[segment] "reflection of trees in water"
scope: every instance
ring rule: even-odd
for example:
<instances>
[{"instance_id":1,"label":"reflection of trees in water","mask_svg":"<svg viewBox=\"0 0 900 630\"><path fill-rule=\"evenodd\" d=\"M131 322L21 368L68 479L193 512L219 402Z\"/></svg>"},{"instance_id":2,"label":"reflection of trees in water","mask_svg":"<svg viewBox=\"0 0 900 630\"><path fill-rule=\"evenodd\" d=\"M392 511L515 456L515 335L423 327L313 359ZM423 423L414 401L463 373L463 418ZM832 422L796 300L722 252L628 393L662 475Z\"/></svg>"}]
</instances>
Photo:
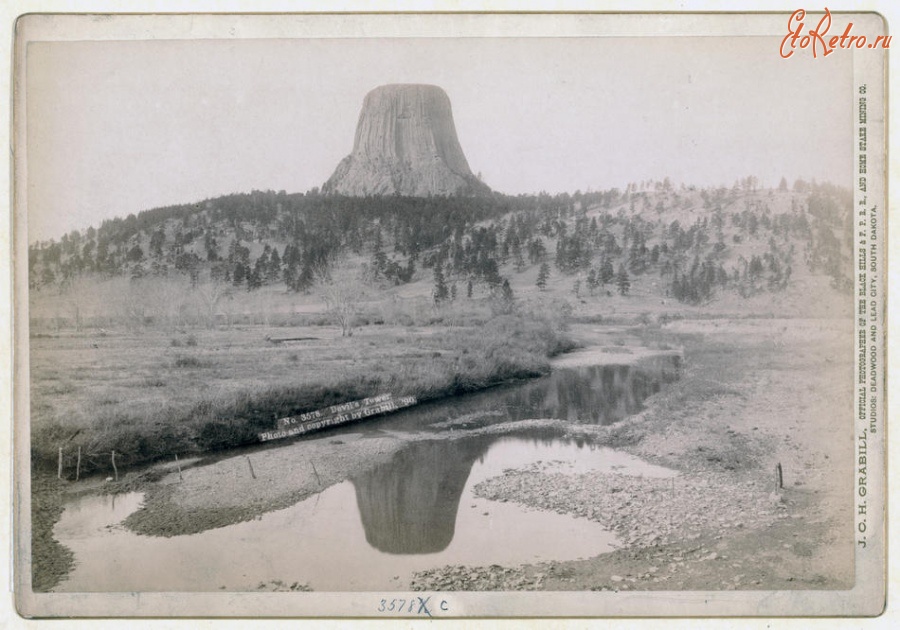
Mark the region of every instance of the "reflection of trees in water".
<instances>
[{"instance_id":1,"label":"reflection of trees in water","mask_svg":"<svg viewBox=\"0 0 900 630\"><path fill-rule=\"evenodd\" d=\"M678 356L645 364L638 368L627 366L593 366L584 368L558 370L549 377L505 392L506 407L512 420L546 417L561 419L573 422L597 424L610 424L640 411L646 398L660 391L662 385L676 379L679 375L680 363Z\"/></svg>"},{"instance_id":2,"label":"reflection of trees in water","mask_svg":"<svg viewBox=\"0 0 900 630\"><path fill-rule=\"evenodd\" d=\"M534 418L556 418L578 423L610 424L642 410L645 399L660 390L662 386L680 378L681 358L677 356L662 356L643 360L636 366L597 366L556 370L549 376L522 383L498 387L478 393L431 402L377 421L378 428L397 430L420 430L425 426L471 416L469 427Z\"/></svg>"},{"instance_id":3,"label":"reflection of trees in water","mask_svg":"<svg viewBox=\"0 0 900 630\"><path fill-rule=\"evenodd\" d=\"M393 457L391 461L378 466L353 480L358 506L368 543L380 551L396 554L414 554L435 553L443 550L452 542L460 498L474 462L483 456L494 437L459 440L432 440L412 443Z\"/></svg>"}]
</instances>

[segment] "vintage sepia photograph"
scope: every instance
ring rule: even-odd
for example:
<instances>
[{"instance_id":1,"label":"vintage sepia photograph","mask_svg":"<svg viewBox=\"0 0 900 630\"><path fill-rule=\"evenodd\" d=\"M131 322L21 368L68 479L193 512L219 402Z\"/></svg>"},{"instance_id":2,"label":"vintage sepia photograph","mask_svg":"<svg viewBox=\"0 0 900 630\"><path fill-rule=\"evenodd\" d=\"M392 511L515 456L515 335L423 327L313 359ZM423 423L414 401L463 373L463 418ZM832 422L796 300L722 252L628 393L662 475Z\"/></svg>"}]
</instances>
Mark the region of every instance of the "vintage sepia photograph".
<instances>
[{"instance_id":1,"label":"vintage sepia photograph","mask_svg":"<svg viewBox=\"0 0 900 630\"><path fill-rule=\"evenodd\" d=\"M16 597L24 616L334 616L391 617L690 615L878 615L885 605L884 435L885 73L891 38L880 16L811 10L763 14L168 15L27 15L17 22L15 49L15 351Z\"/></svg>"}]
</instances>

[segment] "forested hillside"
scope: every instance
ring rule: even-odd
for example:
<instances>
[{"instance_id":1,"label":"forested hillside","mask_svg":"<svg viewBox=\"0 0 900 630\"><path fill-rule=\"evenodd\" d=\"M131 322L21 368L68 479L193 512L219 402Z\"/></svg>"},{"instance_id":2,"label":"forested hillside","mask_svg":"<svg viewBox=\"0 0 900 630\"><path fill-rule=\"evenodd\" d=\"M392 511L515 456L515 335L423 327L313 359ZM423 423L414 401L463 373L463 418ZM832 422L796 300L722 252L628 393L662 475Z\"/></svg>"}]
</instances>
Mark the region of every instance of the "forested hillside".
<instances>
[{"instance_id":1,"label":"forested hillside","mask_svg":"<svg viewBox=\"0 0 900 630\"><path fill-rule=\"evenodd\" d=\"M464 299L475 293L559 289L561 284L581 299L628 294L633 283L644 278L657 294L690 304L707 304L725 291L743 296L787 290L798 275L826 275L835 289L846 292L851 287L851 193L843 188L797 180L791 187L784 179L777 189L760 189L750 176L729 188L700 189L656 181L629 185L627 189L558 195L465 197L348 197L311 193L259 192L224 196L197 203L153 209L63 236L59 241L34 243L29 252L29 285L34 292L66 293L76 284L123 276L135 283L152 278L179 278L195 287L215 286L224 291L255 291L267 286L290 292L308 293L338 259L353 259L363 271L369 285L386 290L403 284L436 301Z\"/></svg>"}]
</instances>

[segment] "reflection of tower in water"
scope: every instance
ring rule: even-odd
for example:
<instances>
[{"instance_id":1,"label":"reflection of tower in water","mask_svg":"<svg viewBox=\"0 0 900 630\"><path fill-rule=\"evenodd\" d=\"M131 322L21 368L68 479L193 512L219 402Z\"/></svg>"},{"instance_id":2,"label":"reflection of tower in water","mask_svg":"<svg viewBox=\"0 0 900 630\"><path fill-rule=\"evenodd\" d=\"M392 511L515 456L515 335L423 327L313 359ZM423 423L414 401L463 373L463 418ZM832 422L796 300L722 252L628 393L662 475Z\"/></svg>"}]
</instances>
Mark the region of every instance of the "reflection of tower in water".
<instances>
[{"instance_id":1,"label":"reflection of tower in water","mask_svg":"<svg viewBox=\"0 0 900 630\"><path fill-rule=\"evenodd\" d=\"M474 462L487 452L491 439L437 440L412 443L393 457L389 462L380 465L353 480L359 510L367 541L373 547L383 552L395 554L422 554L439 552L445 549L453 539L460 499Z\"/></svg>"},{"instance_id":2,"label":"reflection of tower in water","mask_svg":"<svg viewBox=\"0 0 900 630\"><path fill-rule=\"evenodd\" d=\"M475 461L484 456L497 437L482 436L456 440L431 440L412 442L389 461L353 479L357 502L367 541L374 549L393 554L416 554L437 553L447 548L453 539L460 499ZM405 415L409 428L447 420L449 404L453 404L451 416L471 415L494 422L540 418L558 418L576 423L611 424L641 410L645 399L679 377L680 357L665 356L633 366L614 365L555 370L550 376L527 383L489 391L408 411ZM393 421L405 421L400 416Z\"/></svg>"}]
</instances>

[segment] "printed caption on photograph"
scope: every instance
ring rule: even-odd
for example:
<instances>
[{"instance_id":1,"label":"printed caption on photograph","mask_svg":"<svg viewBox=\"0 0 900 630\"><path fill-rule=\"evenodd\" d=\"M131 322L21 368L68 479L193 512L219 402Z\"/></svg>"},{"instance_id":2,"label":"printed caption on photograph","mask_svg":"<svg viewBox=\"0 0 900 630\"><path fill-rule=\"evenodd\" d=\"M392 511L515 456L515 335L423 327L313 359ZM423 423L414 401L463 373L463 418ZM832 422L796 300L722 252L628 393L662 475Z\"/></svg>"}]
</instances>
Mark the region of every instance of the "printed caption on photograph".
<instances>
[{"instance_id":1,"label":"printed caption on photograph","mask_svg":"<svg viewBox=\"0 0 900 630\"><path fill-rule=\"evenodd\" d=\"M855 190L857 275L856 342L857 359L856 398L857 404L856 425L856 531L858 548L866 548L869 534L867 506L869 450L875 448L883 429L878 424L879 417L881 374L880 355L882 340L880 264L883 244L878 240L881 224L879 206L869 203L867 196L867 86L863 84L857 88L857 161L857 185Z\"/></svg>"}]
</instances>

